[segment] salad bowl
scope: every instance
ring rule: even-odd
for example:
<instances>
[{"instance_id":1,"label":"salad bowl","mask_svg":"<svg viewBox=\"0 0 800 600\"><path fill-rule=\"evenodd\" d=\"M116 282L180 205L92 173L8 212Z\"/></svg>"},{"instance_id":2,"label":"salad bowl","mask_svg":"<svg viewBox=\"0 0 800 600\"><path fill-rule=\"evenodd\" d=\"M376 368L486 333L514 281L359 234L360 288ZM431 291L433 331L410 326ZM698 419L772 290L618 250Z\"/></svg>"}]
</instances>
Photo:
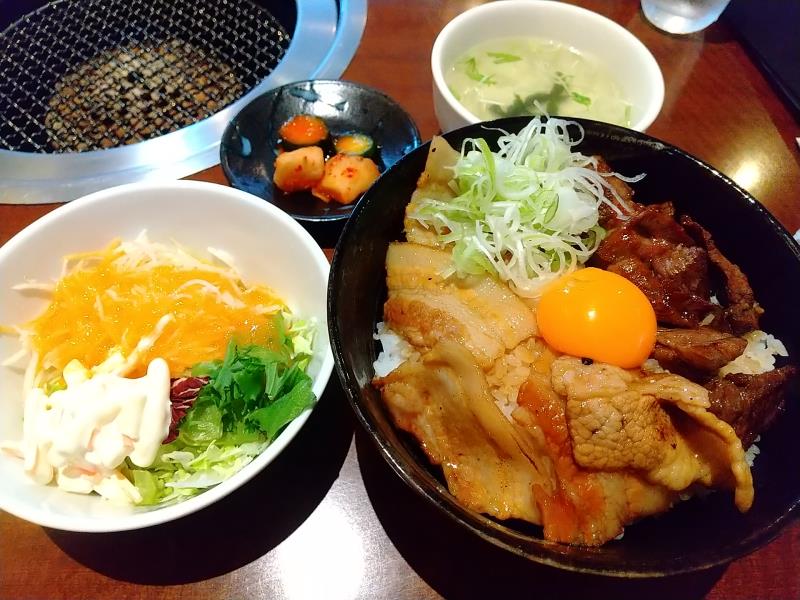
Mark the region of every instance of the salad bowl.
<instances>
[{"instance_id":1,"label":"salad bowl","mask_svg":"<svg viewBox=\"0 0 800 600\"><path fill-rule=\"evenodd\" d=\"M28 280L45 282L59 278L62 256L105 247L113 239L131 240L145 229L151 241L175 242L201 253L211 246L232 256L237 269L246 280L261 283L275 291L293 314L315 322L312 352L307 370L315 397L320 398L328 380L333 363L327 335L324 297L329 268L327 258L311 236L285 212L244 192L224 186L202 182L180 181L163 183L135 183L97 192L58 208L30 225L0 248L0 312L4 325L22 324L36 316L48 302L42 295L12 289L13 285ZM173 520L208 506L244 485L280 454L307 421L312 409L307 409L284 428L267 447L246 466L217 485L197 495L173 504L145 506L119 505L97 495L86 495L66 492L54 486L36 484L24 473L21 459L0 451L0 509L39 525L69 531L102 532L138 529ZM0 378L0 442L20 440L22 433L24 367L4 366ZM16 337L3 334L0 338L0 357L6 359L20 349Z\"/></svg>"}]
</instances>

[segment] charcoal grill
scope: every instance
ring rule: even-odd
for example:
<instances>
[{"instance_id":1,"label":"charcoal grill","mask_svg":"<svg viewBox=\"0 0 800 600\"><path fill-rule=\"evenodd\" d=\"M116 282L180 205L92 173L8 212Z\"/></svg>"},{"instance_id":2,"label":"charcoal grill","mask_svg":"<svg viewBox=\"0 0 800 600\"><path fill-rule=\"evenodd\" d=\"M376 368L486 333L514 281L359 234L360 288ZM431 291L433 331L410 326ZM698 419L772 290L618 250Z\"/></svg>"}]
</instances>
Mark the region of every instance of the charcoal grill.
<instances>
[{"instance_id":1,"label":"charcoal grill","mask_svg":"<svg viewBox=\"0 0 800 600\"><path fill-rule=\"evenodd\" d=\"M298 79L339 77L349 62L360 40L366 16L366 0L285 0L281 2L237 0L61 0L45 3L0 1L0 199L2 203L28 203L66 201L98 189L132 181L182 177L217 163L220 136L229 119L254 97L275 86Z\"/></svg>"}]
</instances>

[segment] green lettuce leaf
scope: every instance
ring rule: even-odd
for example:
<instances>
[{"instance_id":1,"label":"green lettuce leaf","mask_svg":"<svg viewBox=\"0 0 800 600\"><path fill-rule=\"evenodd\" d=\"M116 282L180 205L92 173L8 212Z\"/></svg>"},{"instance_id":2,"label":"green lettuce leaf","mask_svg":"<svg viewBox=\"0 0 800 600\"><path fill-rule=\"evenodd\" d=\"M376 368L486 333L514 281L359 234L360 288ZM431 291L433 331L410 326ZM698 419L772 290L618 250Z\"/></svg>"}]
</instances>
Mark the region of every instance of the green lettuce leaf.
<instances>
[{"instance_id":1,"label":"green lettuce leaf","mask_svg":"<svg viewBox=\"0 0 800 600\"><path fill-rule=\"evenodd\" d=\"M184 445L205 447L223 435L222 415L216 404L205 395L201 395L186 415L179 428L178 438Z\"/></svg>"},{"instance_id":2,"label":"green lettuce leaf","mask_svg":"<svg viewBox=\"0 0 800 600\"><path fill-rule=\"evenodd\" d=\"M251 413L248 417L249 421L257 424L260 430L264 432L269 440L273 439L281 429L314 403L314 396L311 390L311 381L309 379L300 381L287 392L270 404Z\"/></svg>"},{"instance_id":3,"label":"green lettuce leaf","mask_svg":"<svg viewBox=\"0 0 800 600\"><path fill-rule=\"evenodd\" d=\"M200 391L197 398L179 425L177 438L161 447L154 463L145 470L127 462L125 472L143 496L142 504L157 504L178 501L219 483L234 474L262 452L284 427L316 402L311 378L304 372L311 358L315 325L314 321L292 321L280 316L276 320L277 344L271 348L255 345L238 346L232 339L222 360L199 363L192 368L192 375L209 377L209 381Z\"/></svg>"}]
</instances>

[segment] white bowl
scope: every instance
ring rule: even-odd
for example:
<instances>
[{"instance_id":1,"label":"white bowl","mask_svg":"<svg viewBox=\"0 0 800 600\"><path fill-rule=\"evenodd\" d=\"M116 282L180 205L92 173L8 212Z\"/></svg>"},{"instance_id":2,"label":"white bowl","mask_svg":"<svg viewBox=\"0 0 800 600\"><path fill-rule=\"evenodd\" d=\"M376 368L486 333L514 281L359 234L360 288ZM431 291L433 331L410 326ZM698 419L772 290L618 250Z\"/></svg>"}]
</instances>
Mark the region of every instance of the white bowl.
<instances>
[{"instance_id":1,"label":"white bowl","mask_svg":"<svg viewBox=\"0 0 800 600\"><path fill-rule=\"evenodd\" d=\"M664 80L658 64L646 47L632 34L616 23L591 11L571 5L548 0L501 0L474 7L456 17L445 26L436 38L431 55L431 64L434 82L433 91L435 112L442 131L449 131L481 120L461 105L449 89L443 74L462 55L478 43L492 39L512 37L533 37L555 41L599 60L615 77L624 95L632 105L631 128L643 132L655 119L662 107L664 96Z\"/></svg>"},{"instance_id":2,"label":"white bowl","mask_svg":"<svg viewBox=\"0 0 800 600\"><path fill-rule=\"evenodd\" d=\"M329 268L327 258L311 236L293 219L274 206L244 192L224 186L202 182L180 181L165 183L135 183L97 192L58 208L26 228L0 248L0 314L3 324L21 323L39 314L48 300L10 289L12 285L31 278L44 282L59 277L62 255L104 247L114 238L131 239L145 228L153 241L177 241L201 252L209 246L231 252L241 273L250 280L266 284L279 294L294 314L316 318L318 326L309 372L317 398L321 397L334 365L326 327L326 291ZM241 486L272 461L289 443L310 416L310 409L289 424L265 451L239 472L217 486L180 503L163 507L128 507L115 505L99 496L68 493L53 486L36 485L23 471L21 460L0 451L0 509L43 526L72 531L101 532L136 529L172 520L208 506ZM22 371L0 366L0 440L19 440L22 432ZM16 338L0 335L0 361L19 349Z\"/></svg>"}]
</instances>

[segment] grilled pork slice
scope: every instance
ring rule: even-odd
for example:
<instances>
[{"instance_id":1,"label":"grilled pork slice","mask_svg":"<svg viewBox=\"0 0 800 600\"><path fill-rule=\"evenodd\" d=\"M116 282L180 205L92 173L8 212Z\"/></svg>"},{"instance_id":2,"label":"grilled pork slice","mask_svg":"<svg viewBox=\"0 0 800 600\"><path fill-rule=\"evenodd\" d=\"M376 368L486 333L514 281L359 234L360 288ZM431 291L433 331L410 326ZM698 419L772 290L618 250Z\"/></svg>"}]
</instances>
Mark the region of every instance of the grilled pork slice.
<instances>
[{"instance_id":1,"label":"grilled pork slice","mask_svg":"<svg viewBox=\"0 0 800 600\"><path fill-rule=\"evenodd\" d=\"M421 362L407 361L386 377L375 381L397 426L415 436L433 464L441 466L450 491L466 508L501 519L517 518L536 523L541 523L541 516L533 495L534 486L550 488L551 482L547 464L537 464L536 454L497 407L489 393L485 378L470 352L458 343L442 341L423 357ZM527 455L521 447L529 447Z\"/></svg>"},{"instance_id":2,"label":"grilled pork slice","mask_svg":"<svg viewBox=\"0 0 800 600\"><path fill-rule=\"evenodd\" d=\"M678 376L668 375L644 378L635 373L599 363L588 365L570 357L557 358L546 348L537 357L519 395L519 404L510 421L495 405L485 375L468 349L456 342L443 339L419 359L406 362L384 378L375 379L397 427L414 435L433 464L441 466L448 489L464 507L501 519L517 518L542 525L546 539L574 544L599 545L619 535L627 523L665 510L694 483L735 489L737 506L745 511L752 501L752 482L741 445L732 428L707 411L707 391Z\"/></svg>"},{"instance_id":3,"label":"grilled pork slice","mask_svg":"<svg viewBox=\"0 0 800 600\"><path fill-rule=\"evenodd\" d=\"M792 383L798 372L797 366L785 366L774 370L755 375L743 374L729 374L721 378L716 378L705 384L709 391L710 411L732 426L746 448L752 444L757 436L768 428L782 411L787 393L787 389Z\"/></svg>"},{"instance_id":4,"label":"grilled pork slice","mask_svg":"<svg viewBox=\"0 0 800 600\"><path fill-rule=\"evenodd\" d=\"M401 335L417 348L423 351L431 348L439 341L448 340L460 342L473 354L482 368L489 368L494 361L505 352L497 332L455 295L439 291L408 290L402 289L389 292L389 296L384 305L384 320L390 329Z\"/></svg>"},{"instance_id":5,"label":"grilled pork slice","mask_svg":"<svg viewBox=\"0 0 800 600\"><path fill-rule=\"evenodd\" d=\"M677 494L660 486L650 484L635 474L624 472L595 472L584 469L575 464L564 424L564 403L553 391L541 368L534 372L511 422L493 402L484 374L467 348L450 341L442 341L418 361L408 361L384 378L375 380L397 426L415 436L432 463L441 467L449 490L466 508L501 519L515 518L543 525L546 539L576 544L599 545L618 535L625 524L643 516L664 511L675 499Z\"/></svg>"},{"instance_id":6,"label":"grilled pork slice","mask_svg":"<svg viewBox=\"0 0 800 600\"><path fill-rule=\"evenodd\" d=\"M460 155L445 139L439 136L433 136L426 163L425 169L417 181L417 186L406 209L404 224L406 239L410 242L441 248L445 247L437 238L436 233L422 225L413 216L421 198L426 198L444 201L452 199L455 195L449 184L453 177L453 167L456 163Z\"/></svg>"},{"instance_id":7,"label":"grilled pork slice","mask_svg":"<svg viewBox=\"0 0 800 600\"><path fill-rule=\"evenodd\" d=\"M615 366L598 363L586 365L576 358L564 356L553 362L552 381L554 391L566 399L566 414L576 462L584 468L603 471L628 469L640 474L648 481L676 492L687 490L694 482L706 486L734 489L736 506L743 512L750 508L754 494L752 476L746 461L742 445L733 428L711 412L708 390L677 375L661 374L643 377Z\"/></svg>"},{"instance_id":8,"label":"grilled pork slice","mask_svg":"<svg viewBox=\"0 0 800 600\"><path fill-rule=\"evenodd\" d=\"M535 314L506 285L488 276L477 276L462 278L446 275L451 266L451 253L422 245L407 243L392 243L387 252L387 277L388 297L384 307L384 319L389 328L403 336L421 351L429 350L440 340L458 341L471 351L482 368L487 369L502 355L536 333Z\"/></svg>"},{"instance_id":9,"label":"grilled pork slice","mask_svg":"<svg viewBox=\"0 0 800 600\"><path fill-rule=\"evenodd\" d=\"M542 486L535 489L536 500L542 516L545 539L567 543L595 546L610 540L621 534L625 525L643 517L659 513L667 509L677 498L678 494L660 485L650 483L631 469L601 470L587 469L576 461L573 451L573 444L567 424L566 403L553 389L549 365L538 360L519 396L519 407L513 414L514 421L534 440L542 440L537 446L542 448L540 460L548 460L552 465L553 476L550 488Z\"/></svg>"}]
</instances>

